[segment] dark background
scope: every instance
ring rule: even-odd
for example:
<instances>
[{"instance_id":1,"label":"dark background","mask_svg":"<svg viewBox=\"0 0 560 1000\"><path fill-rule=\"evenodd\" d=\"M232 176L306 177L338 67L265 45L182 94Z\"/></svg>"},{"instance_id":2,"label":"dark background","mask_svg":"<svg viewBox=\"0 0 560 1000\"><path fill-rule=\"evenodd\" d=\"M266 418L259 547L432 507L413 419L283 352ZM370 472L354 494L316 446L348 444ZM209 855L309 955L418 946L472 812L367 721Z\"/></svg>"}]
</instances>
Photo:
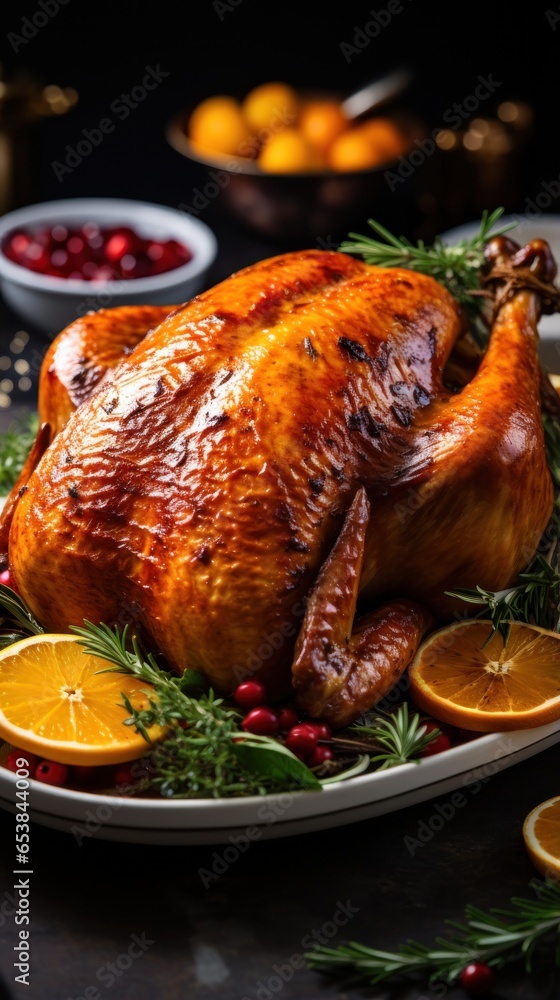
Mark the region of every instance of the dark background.
<instances>
[{"instance_id":1,"label":"dark background","mask_svg":"<svg viewBox=\"0 0 560 1000\"><path fill-rule=\"evenodd\" d=\"M437 5L408 0L378 37L347 61L341 50L386 2L274 3L253 0L216 4L208 0L172 4L163 0L147 5L70 1L15 53L7 33L21 34L22 19L41 9L33 2L5 5L1 30L3 76L8 80L24 68L44 83L77 88L80 102L66 115L41 122L30 131L31 157L19 174L16 203L93 195L138 198L174 206L188 202L207 174L184 160L165 140L164 129L169 116L213 93L243 94L259 83L280 78L298 87L331 88L347 93L403 64L413 69L414 81L404 98L406 108L422 117L429 129L440 127L445 111L472 93L480 75L500 82L496 98L528 101L535 116L530 144L512 179L504 175L503 195L508 211L524 212L526 203L560 175L558 102L560 25L555 29L559 6L524 5L519 17L510 1ZM210 890L203 890L196 869L209 863L213 848L154 848L90 841L81 849L70 835L38 828L33 829L33 988L18 993L46 1000L77 998L96 980L95 971L126 949L131 932L145 932L157 942L146 958L112 988L110 997L231 1000L257 996L257 984L295 952L308 929L330 919L339 898L361 908L350 934L362 942L392 950L409 935L431 943L450 919L461 919L465 903L504 907L512 895L527 895L534 874L520 840L522 819L535 804L558 792L558 752L554 748L493 778L477 799L412 858L402 840L435 811L433 802L351 827L257 845ZM409 237L476 219L485 192L476 178L463 186L444 172L430 175L432 199L403 216L387 194L386 217ZM141 83L147 66L158 67L170 75L81 165L59 183L51 166L107 115L112 101ZM220 249L211 280L283 248L247 232L214 201L202 217L215 229ZM306 969L285 986L281 995L289 1000L339 1000L380 997L405 1000L429 1000L442 995L423 984L378 990L328 983ZM544 1000L559 995L548 952L530 978L517 966L500 977L494 1000ZM196 956L203 945L221 954L228 974L206 983L196 976ZM2 970L11 983L12 925L1 924ZM11 858L14 821L3 813L0 826L3 859ZM0 333L6 345L19 325L5 310ZM465 996L458 987L447 992L448 1000ZM1 889L10 888L9 860ZM559 199L551 197L549 212L557 212Z\"/></svg>"},{"instance_id":2,"label":"dark background","mask_svg":"<svg viewBox=\"0 0 560 1000\"><path fill-rule=\"evenodd\" d=\"M477 2L461 7L404 0L387 25L359 51L345 55L341 46L354 44L356 36L372 18L372 12L385 13L388 5L351 1L329 7L316 3L263 3L258 0L204 0L174 6L166 0L142 6L101 2L87 5L71 0L29 41L19 44L23 19L40 9L33 3L12 4L4 14L2 62L6 79L25 67L41 81L77 88L80 101L67 115L41 122L32 131L32 172L27 188L21 176L18 202L87 195L120 196L147 199L171 205L190 204L194 188L208 178L203 168L192 167L165 140L164 127L171 115L215 92L243 95L256 84L279 78L302 88L326 88L348 93L403 64L412 70L413 82L402 99L405 108L421 118L429 130L443 126L445 112L472 94L480 76L499 82L495 95L480 107L479 114L492 114L500 100L527 100L534 116L529 148L490 195L503 200L483 207L523 211L526 198L535 196L543 182L558 178L558 49L560 34L560 8L526 4L520 18L508 2ZM408 236L435 231L478 217L486 194L481 178L457 184L450 173L440 175L431 161L428 176L432 198L420 208L394 220ZM64 160L68 143L74 149L84 129L95 128L118 96L140 84L148 66L159 66L169 76L75 169L58 181L51 163ZM211 204L203 218L218 229L227 225L221 205ZM246 259L265 255L267 246L250 248L242 241L249 234L236 230ZM399 201L386 195L387 222ZM231 232L221 233L227 251Z\"/></svg>"}]
</instances>

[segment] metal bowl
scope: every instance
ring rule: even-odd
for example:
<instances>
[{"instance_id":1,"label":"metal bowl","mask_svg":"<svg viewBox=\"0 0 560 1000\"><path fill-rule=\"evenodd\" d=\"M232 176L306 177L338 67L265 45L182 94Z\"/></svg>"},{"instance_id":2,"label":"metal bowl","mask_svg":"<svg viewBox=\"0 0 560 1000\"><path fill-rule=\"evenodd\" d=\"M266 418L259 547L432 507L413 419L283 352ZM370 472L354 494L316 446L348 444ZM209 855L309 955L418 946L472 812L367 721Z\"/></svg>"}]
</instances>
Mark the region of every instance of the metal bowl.
<instances>
[{"instance_id":1,"label":"metal bowl","mask_svg":"<svg viewBox=\"0 0 560 1000\"><path fill-rule=\"evenodd\" d=\"M180 205L183 210L200 217L210 204L219 199L234 217L252 232L271 240L295 242L322 241L345 233L355 219L384 215L387 203L396 204L402 194L401 189L407 187L408 194L415 185L408 182L392 187L388 175L401 165L396 161L389 161L367 170L344 172L329 170L300 173L268 173L259 168L253 159L233 155L205 154L190 142L186 132L190 111L186 110L171 118L165 129L166 138L172 147L189 161L200 168L200 180L190 193L190 200ZM390 117L401 129L409 141L410 150L416 149L415 140L421 141L427 133L422 123L404 110L383 111L384 117ZM419 174L415 167L411 173Z\"/></svg>"}]
</instances>

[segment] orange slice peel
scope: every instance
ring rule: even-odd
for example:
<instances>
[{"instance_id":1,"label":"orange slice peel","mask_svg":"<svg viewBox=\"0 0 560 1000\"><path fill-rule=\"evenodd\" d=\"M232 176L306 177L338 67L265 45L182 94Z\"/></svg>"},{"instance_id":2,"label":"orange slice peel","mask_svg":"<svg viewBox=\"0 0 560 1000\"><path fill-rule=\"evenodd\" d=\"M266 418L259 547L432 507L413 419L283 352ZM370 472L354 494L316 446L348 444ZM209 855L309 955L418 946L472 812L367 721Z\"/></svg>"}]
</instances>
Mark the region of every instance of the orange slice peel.
<instances>
[{"instance_id":1,"label":"orange slice peel","mask_svg":"<svg viewBox=\"0 0 560 1000\"><path fill-rule=\"evenodd\" d=\"M560 795L544 801L534 808L527 816L523 825L523 838L528 855L535 868L547 878L560 878Z\"/></svg>"},{"instance_id":2,"label":"orange slice peel","mask_svg":"<svg viewBox=\"0 0 560 1000\"><path fill-rule=\"evenodd\" d=\"M147 708L153 690L150 685L124 673L106 672L111 666L106 660L87 653L74 636L66 634L41 634L24 638L0 651L0 738L12 745L58 763L98 765L117 764L137 759L150 751L150 745L133 725L124 724L130 713L123 704L121 694L125 694L135 709ZM163 729L154 726L147 734L154 743L164 735Z\"/></svg>"},{"instance_id":3,"label":"orange slice peel","mask_svg":"<svg viewBox=\"0 0 560 1000\"><path fill-rule=\"evenodd\" d=\"M417 706L440 721L462 729L481 732L509 731L538 727L560 720L560 634L533 625L511 622L507 643L498 632L488 641L493 622L483 619L469 619L440 629L430 634L421 645L409 668L410 696Z\"/></svg>"}]
</instances>

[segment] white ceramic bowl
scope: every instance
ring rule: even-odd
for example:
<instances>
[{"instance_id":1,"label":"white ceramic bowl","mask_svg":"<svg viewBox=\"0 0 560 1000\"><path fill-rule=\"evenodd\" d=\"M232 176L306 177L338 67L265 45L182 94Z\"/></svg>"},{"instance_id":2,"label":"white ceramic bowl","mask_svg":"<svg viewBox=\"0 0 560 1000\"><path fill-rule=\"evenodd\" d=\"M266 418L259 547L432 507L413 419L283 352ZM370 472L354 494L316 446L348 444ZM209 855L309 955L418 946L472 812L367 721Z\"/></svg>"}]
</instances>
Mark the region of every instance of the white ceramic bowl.
<instances>
[{"instance_id":1,"label":"white ceramic bowl","mask_svg":"<svg viewBox=\"0 0 560 1000\"><path fill-rule=\"evenodd\" d=\"M158 240L175 239L190 248L192 257L188 262L168 272L148 277L113 280L103 283L39 274L13 262L0 251L0 292L7 305L23 320L53 337L68 324L88 311L128 304L182 304L203 289L208 270L216 258L218 246L214 233L205 223L176 209L152 203L125 199L81 198L38 203L9 212L0 218L0 245L8 233L17 228L30 228L47 224L80 225L90 221L109 226L130 226L140 235Z\"/></svg>"}]
</instances>

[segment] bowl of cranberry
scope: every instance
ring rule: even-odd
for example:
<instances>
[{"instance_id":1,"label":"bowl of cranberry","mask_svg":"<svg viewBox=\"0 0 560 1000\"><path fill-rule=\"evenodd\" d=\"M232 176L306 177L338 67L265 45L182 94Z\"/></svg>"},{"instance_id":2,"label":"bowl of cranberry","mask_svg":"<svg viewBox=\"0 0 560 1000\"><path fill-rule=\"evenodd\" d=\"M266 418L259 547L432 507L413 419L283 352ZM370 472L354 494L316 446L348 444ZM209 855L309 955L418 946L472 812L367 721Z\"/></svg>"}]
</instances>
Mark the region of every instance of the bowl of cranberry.
<instances>
[{"instance_id":1,"label":"bowl of cranberry","mask_svg":"<svg viewBox=\"0 0 560 1000\"><path fill-rule=\"evenodd\" d=\"M180 305L204 288L207 274L217 255L217 240L212 230L203 222L177 209L157 204L124 199L80 198L39 203L11 211L0 218L0 293L8 307L24 321L53 337L70 322L89 312L126 304Z\"/></svg>"}]
</instances>

